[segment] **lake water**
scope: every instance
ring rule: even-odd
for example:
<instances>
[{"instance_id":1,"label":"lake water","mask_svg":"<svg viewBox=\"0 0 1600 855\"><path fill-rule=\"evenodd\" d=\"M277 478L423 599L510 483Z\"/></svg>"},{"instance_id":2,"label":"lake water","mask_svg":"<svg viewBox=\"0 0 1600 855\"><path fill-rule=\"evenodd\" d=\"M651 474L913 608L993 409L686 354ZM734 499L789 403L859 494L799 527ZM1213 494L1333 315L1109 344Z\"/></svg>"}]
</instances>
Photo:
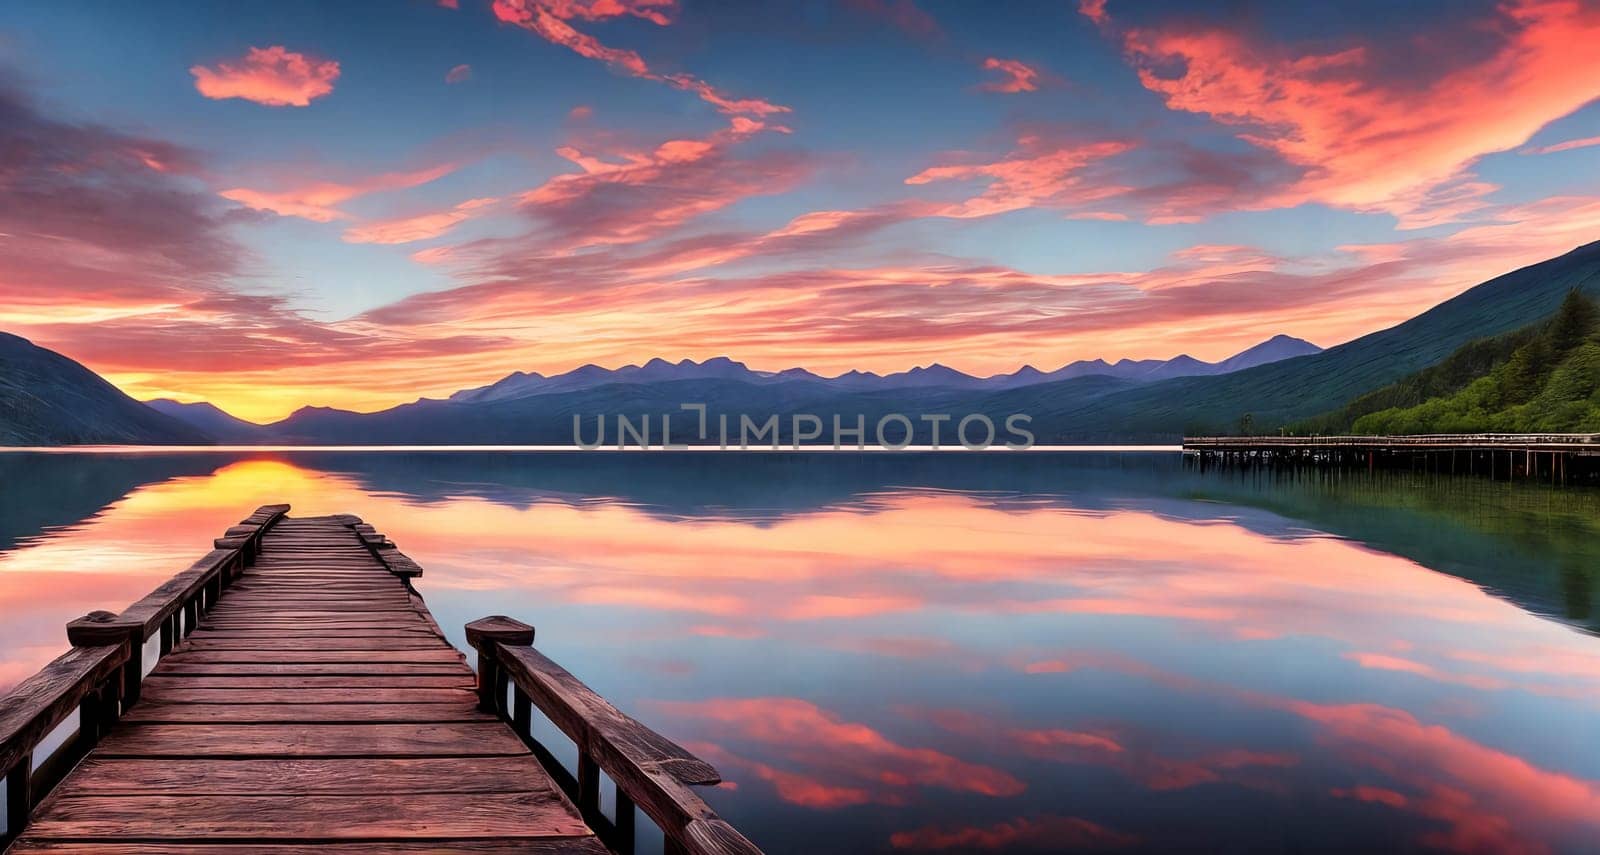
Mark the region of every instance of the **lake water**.
<instances>
[{"instance_id":1,"label":"lake water","mask_svg":"<svg viewBox=\"0 0 1600 855\"><path fill-rule=\"evenodd\" d=\"M120 610L203 553L213 537L263 502L290 501L298 514L354 512L374 524L428 570L418 587L458 647L465 621L502 612L537 625L539 647L617 704L717 764L729 782L704 794L719 812L770 852L1115 850L1593 852L1600 837L1600 611L1600 495L1426 475L1197 473L1173 453L718 454L714 453L272 453L0 454L0 687L21 679L65 649L63 622L97 608Z\"/></svg>"}]
</instances>

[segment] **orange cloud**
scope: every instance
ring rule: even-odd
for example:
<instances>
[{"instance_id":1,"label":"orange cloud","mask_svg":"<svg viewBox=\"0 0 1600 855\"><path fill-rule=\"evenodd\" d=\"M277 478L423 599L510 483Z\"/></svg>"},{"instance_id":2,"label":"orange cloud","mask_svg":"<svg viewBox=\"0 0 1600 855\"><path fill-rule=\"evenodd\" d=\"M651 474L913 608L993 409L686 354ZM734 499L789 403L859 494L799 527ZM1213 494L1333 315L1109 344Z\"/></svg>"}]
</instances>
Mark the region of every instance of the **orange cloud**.
<instances>
[{"instance_id":1,"label":"orange cloud","mask_svg":"<svg viewBox=\"0 0 1600 855\"><path fill-rule=\"evenodd\" d=\"M980 88L986 91L1001 93L1015 93L1036 91L1039 86L1039 71L1019 61L991 57L984 60L983 69L1001 72L1003 80L983 84Z\"/></svg>"},{"instance_id":2,"label":"orange cloud","mask_svg":"<svg viewBox=\"0 0 1600 855\"><path fill-rule=\"evenodd\" d=\"M444 77L446 84L455 84L464 82L470 79L472 71L470 65L464 64L460 64L451 68Z\"/></svg>"},{"instance_id":3,"label":"orange cloud","mask_svg":"<svg viewBox=\"0 0 1600 855\"><path fill-rule=\"evenodd\" d=\"M1388 79L1378 71L1380 47L1361 43L1323 54L1290 49L1223 28L1156 28L1127 30L1123 42L1144 86L1162 97L1170 109L1201 114L1240 130L1239 136L1305 170L1297 180L1255 204L1270 209L1314 202L1362 211L1390 212L1405 229L1458 220L1486 206L1481 196L1496 188L1471 180L1468 168L1483 155L1517 148L1548 123L1574 111L1600 94L1600 56L1585 46L1600 40L1600 8L1573 0L1511 0L1500 5L1492 26L1502 37L1492 54L1422 81ZM1086 6L1085 14L1104 17L1104 6Z\"/></svg>"},{"instance_id":4,"label":"orange cloud","mask_svg":"<svg viewBox=\"0 0 1600 855\"><path fill-rule=\"evenodd\" d=\"M343 240L352 243L400 244L438 237L447 233L461 223L480 215L500 200L490 197L467 200L447 210L354 226L344 231Z\"/></svg>"},{"instance_id":5,"label":"orange cloud","mask_svg":"<svg viewBox=\"0 0 1600 855\"><path fill-rule=\"evenodd\" d=\"M414 187L434 181L454 171L458 167L453 162L412 171L377 174L348 182L316 181L278 190L261 190L241 187L220 191L218 195L253 209L325 223L350 216L337 209L338 205L364 195Z\"/></svg>"},{"instance_id":6,"label":"orange cloud","mask_svg":"<svg viewBox=\"0 0 1600 855\"><path fill-rule=\"evenodd\" d=\"M214 69L199 65L190 68L197 90L204 96L211 99L239 98L270 106L308 106L313 99L331 94L334 82L341 76L338 61L317 59L279 46L251 48L243 59L235 62L220 62Z\"/></svg>"}]
</instances>

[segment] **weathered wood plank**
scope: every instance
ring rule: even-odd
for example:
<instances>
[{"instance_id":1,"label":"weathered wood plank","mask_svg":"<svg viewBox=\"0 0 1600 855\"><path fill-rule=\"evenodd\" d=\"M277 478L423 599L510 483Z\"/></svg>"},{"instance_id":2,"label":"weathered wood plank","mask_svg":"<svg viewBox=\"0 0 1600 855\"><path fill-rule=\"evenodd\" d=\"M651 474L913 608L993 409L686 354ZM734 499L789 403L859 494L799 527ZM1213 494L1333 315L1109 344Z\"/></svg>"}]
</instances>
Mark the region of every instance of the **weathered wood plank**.
<instances>
[{"instance_id":1,"label":"weathered wood plank","mask_svg":"<svg viewBox=\"0 0 1600 855\"><path fill-rule=\"evenodd\" d=\"M413 724L130 724L113 731L94 752L99 757L362 757L430 755L464 757L526 754L529 750L511 730L499 721Z\"/></svg>"},{"instance_id":2,"label":"weathered wood plank","mask_svg":"<svg viewBox=\"0 0 1600 855\"><path fill-rule=\"evenodd\" d=\"M264 663L260 662L204 663L163 661L153 676L204 676L217 677L224 676L247 677L272 676L368 676L391 675L426 676L463 676L473 680L472 672L462 664L449 662L420 662L406 661L355 663Z\"/></svg>"},{"instance_id":3,"label":"weathered wood plank","mask_svg":"<svg viewBox=\"0 0 1600 855\"><path fill-rule=\"evenodd\" d=\"M376 628L359 627L328 629L315 633L316 638L339 639L361 638L415 640L419 635L431 639L437 639L436 635L419 623L413 627ZM216 629L203 626L193 633L191 637L196 640L267 640L281 638L285 633L271 630L254 631L239 629Z\"/></svg>"},{"instance_id":4,"label":"weathered wood plank","mask_svg":"<svg viewBox=\"0 0 1600 855\"><path fill-rule=\"evenodd\" d=\"M232 650L182 650L162 659L162 665L175 665L181 663L433 663L465 663L464 656L456 649L440 647L436 649L380 650L263 649L259 648Z\"/></svg>"},{"instance_id":5,"label":"weathered wood plank","mask_svg":"<svg viewBox=\"0 0 1600 855\"><path fill-rule=\"evenodd\" d=\"M508 840L431 840L419 843L390 840L375 842L319 843L312 849L303 844L216 844L185 841L183 851L189 855L305 855L308 851L326 855L368 855L425 853L429 855L611 855L595 837ZM60 852L78 855L173 855L171 843L74 842L42 840L26 840L7 850L8 855L55 855Z\"/></svg>"},{"instance_id":6,"label":"weathered wood plank","mask_svg":"<svg viewBox=\"0 0 1600 855\"><path fill-rule=\"evenodd\" d=\"M417 640L373 638L332 638L236 639L192 639L184 641L180 649L189 650L249 650L264 649L287 650L379 650L436 649L443 641L432 636L418 635Z\"/></svg>"},{"instance_id":7,"label":"weathered wood plank","mask_svg":"<svg viewBox=\"0 0 1600 855\"><path fill-rule=\"evenodd\" d=\"M476 682L468 674L438 675L378 674L374 675L258 675L238 676L170 675L158 671L145 679L146 690L154 692L167 688L244 690L249 689L373 688L422 689L450 688L472 689Z\"/></svg>"},{"instance_id":8,"label":"weathered wood plank","mask_svg":"<svg viewBox=\"0 0 1600 855\"><path fill-rule=\"evenodd\" d=\"M397 793L531 792L556 789L532 755L523 756L398 758L189 759L185 758L129 759L91 757L80 767L82 771L57 791L61 797L120 794L136 795L171 791L192 793L225 794Z\"/></svg>"},{"instance_id":9,"label":"weathered wood plank","mask_svg":"<svg viewBox=\"0 0 1600 855\"><path fill-rule=\"evenodd\" d=\"M547 791L531 793L316 795L173 795L82 797L53 800L42 810L27 834L32 839L128 838L155 841L249 842L389 838L449 839L463 837L528 838L589 835L588 828L564 800Z\"/></svg>"},{"instance_id":10,"label":"weathered wood plank","mask_svg":"<svg viewBox=\"0 0 1600 855\"><path fill-rule=\"evenodd\" d=\"M246 703L235 704L159 703L143 702L132 708L121 720L125 723L215 723L403 723L496 721L494 717L480 711L471 703Z\"/></svg>"},{"instance_id":11,"label":"weathered wood plank","mask_svg":"<svg viewBox=\"0 0 1600 855\"><path fill-rule=\"evenodd\" d=\"M346 703L455 703L467 698L476 699L475 693L457 689L197 689L175 687L164 687L157 692L145 695L148 701L162 703L233 704Z\"/></svg>"}]
</instances>

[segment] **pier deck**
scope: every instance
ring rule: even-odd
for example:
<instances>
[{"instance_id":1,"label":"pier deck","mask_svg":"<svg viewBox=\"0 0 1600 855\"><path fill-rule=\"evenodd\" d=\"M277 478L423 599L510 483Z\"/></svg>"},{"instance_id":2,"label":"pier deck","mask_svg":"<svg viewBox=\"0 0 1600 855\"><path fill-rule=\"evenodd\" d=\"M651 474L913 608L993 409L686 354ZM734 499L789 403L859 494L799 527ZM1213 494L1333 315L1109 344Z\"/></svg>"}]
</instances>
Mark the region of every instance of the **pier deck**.
<instances>
[{"instance_id":1,"label":"pier deck","mask_svg":"<svg viewBox=\"0 0 1600 855\"><path fill-rule=\"evenodd\" d=\"M218 550L121 615L93 614L68 626L77 648L0 701L0 769L8 768L8 852L154 853L171 851L233 853L339 852L599 853L631 850L635 800L666 832L670 852L757 852L682 785L717 782L716 770L612 707L531 648L533 628L499 616L469 625L484 683L445 638L408 580L422 571L383 537L349 516L290 518L269 505L217 542ZM566 773L531 735L530 712L536 703L581 749L577 774ZM54 717L64 721L76 706L79 729L50 763L29 760ZM597 772L602 766L618 784L614 817L600 812ZM165 655L143 676L145 639Z\"/></svg>"}]
</instances>

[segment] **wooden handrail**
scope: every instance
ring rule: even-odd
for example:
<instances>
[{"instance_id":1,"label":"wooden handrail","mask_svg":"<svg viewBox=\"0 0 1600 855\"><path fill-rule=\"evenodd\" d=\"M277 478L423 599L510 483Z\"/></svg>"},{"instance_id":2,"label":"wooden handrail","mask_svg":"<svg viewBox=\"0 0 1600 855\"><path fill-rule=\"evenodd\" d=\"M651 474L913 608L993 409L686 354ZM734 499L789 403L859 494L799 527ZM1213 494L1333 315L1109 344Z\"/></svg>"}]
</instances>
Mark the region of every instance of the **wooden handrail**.
<instances>
[{"instance_id":1,"label":"wooden handrail","mask_svg":"<svg viewBox=\"0 0 1600 855\"><path fill-rule=\"evenodd\" d=\"M0 771L7 783L6 830L0 837L0 850L24 828L33 807L109 729L112 723L139 699L145 643L159 631L163 656L175 641L193 630L201 613L209 610L221 593L260 552L261 536L288 511L289 505L262 506L216 541L215 549L118 614L98 610L66 624L71 649L0 697ZM77 737L45 759L34 757L40 743L76 709L80 713Z\"/></svg>"},{"instance_id":2,"label":"wooden handrail","mask_svg":"<svg viewBox=\"0 0 1600 855\"><path fill-rule=\"evenodd\" d=\"M635 804L665 833L669 852L697 855L760 854L760 850L713 811L689 786L720 783L717 769L615 707L566 670L533 648L534 628L505 616L492 616L467 624L467 641L477 651L480 705L510 721L517 731L535 750L547 768L555 759L532 739L528 707L536 707L578 747L579 761L576 779L559 767L550 770L556 779L571 786L580 811L613 850L632 851L632 811ZM617 786L616 821L608 823L599 811L599 771L605 772ZM507 707L506 685L513 686L513 701Z\"/></svg>"},{"instance_id":3,"label":"wooden handrail","mask_svg":"<svg viewBox=\"0 0 1600 855\"><path fill-rule=\"evenodd\" d=\"M6 830L0 837L1 850L26 826L33 807L92 746L114 718L121 694L120 674L130 655L127 641L118 644L70 649L0 698L0 773L7 783ZM75 711L81 715L76 738L36 764L35 752L40 742Z\"/></svg>"}]
</instances>

